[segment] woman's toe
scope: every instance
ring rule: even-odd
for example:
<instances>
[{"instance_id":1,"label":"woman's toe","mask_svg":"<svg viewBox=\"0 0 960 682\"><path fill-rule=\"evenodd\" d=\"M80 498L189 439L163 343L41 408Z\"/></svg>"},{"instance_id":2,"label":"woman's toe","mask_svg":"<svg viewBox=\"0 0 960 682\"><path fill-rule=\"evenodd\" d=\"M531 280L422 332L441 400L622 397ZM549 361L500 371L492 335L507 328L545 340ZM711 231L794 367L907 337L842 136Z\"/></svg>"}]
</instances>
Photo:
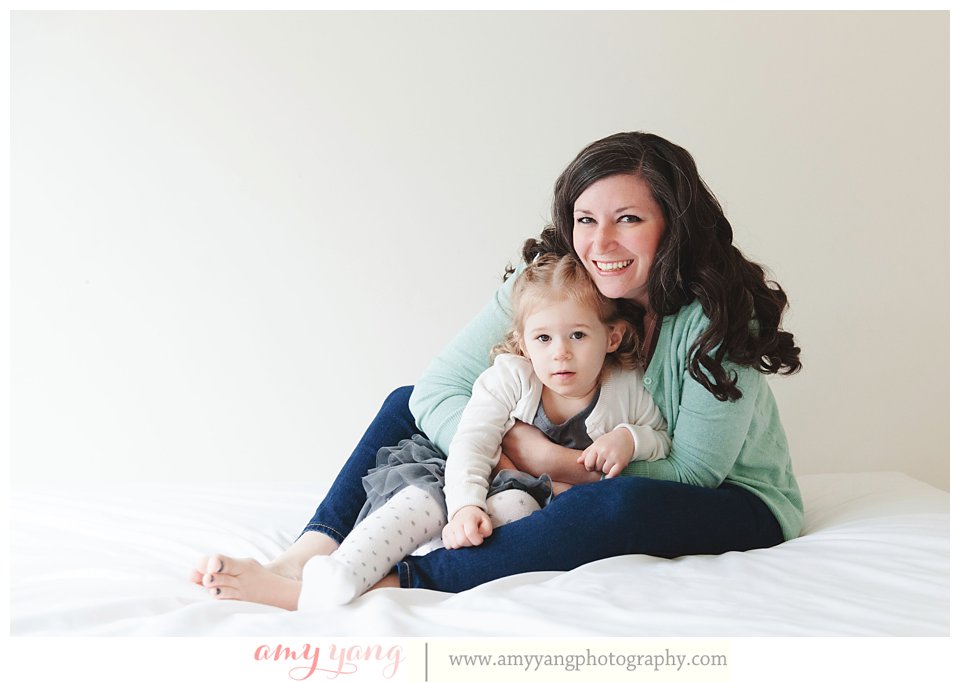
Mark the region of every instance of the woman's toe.
<instances>
[{"instance_id":1,"label":"woman's toe","mask_svg":"<svg viewBox=\"0 0 960 682\"><path fill-rule=\"evenodd\" d=\"M236 577L225 574L207 574L204 578L204 585L209 588L225 588L223 587L238 588L239 582Z\"/></svg>"},{"instance_id":2,"label":"woman's toe","mask_svg":"<svg viewBox=\"0 0 960 682\"><path fill-rule=\"evenodd\" d=\"M237 589L229 586L219 586L217 587L213 587L208 590L211 595L212 596L217 599L239 599L239 594Z\"/></svg>"},{"instance_id":3,"label":"woman's toe","mask_svg":"<svg viewBox=\"0 0 960 682\"><path fill-rule=\"evenodd\" d=\"M223 573L226 569L229 558L215 553L213 556L207 557L207 563L204 567L204 573Z\"/></svg>"}]
</instances>

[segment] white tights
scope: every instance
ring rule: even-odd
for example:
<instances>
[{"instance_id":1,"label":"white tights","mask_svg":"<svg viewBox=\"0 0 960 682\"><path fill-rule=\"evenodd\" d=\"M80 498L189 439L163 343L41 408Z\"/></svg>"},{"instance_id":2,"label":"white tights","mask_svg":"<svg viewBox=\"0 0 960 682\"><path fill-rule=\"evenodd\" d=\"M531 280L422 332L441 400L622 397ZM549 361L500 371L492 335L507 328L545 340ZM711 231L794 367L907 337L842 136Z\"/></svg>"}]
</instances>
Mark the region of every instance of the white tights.
<instances>
[{"instance_id":1,"label":"white tights","mask_svg":"<svg viewBox=\"0 0 960 682\"><path fill-rule=\"evenodd\" d=\"M400 491L355 527L333 554L311 558L304 567L299 610L348 603L386 576L399 561L423 545L438 538L447 520L441 506L426 492L410 485ZM507 490L486 499L487 512L496 528L529 515L541 507L532 496L522 490Z\"/></svg>"}]
</instances>

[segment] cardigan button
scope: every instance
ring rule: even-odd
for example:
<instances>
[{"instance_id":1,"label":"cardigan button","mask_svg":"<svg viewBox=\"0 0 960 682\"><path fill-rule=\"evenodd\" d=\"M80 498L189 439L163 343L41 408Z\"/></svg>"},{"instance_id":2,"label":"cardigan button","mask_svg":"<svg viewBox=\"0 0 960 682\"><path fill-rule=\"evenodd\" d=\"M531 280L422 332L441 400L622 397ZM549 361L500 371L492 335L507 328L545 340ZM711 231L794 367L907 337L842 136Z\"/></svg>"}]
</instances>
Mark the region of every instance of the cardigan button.
<instances>
[{"instance_id":1,"label":"cardigan button","mask_svg":"<svg viewBox=\"0 0 960 682\"><path fill-rule=\"evenodd\" d=\"M652 382L651 378L649 377L644 377L643 382L646 385L650 385Z\"/></svg>"}]
</instances>

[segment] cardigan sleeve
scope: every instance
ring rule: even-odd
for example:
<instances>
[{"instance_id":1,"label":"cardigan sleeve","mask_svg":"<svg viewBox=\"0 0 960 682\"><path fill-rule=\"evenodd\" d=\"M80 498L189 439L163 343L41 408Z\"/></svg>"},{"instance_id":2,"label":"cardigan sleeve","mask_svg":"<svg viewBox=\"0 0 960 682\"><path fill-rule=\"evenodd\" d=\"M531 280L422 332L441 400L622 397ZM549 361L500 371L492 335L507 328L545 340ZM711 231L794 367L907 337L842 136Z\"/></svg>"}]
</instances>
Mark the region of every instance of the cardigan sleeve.
<instances>
[{"instance_id":1,"label":"cardigan sleeve","mask_svg":"<svg viewBox=\"0 0 960 682\"><path fill-rule=\"evenodd\" d=\"M493 346L502 341L511 323L511 311L510 298L514 281L523 268L522 264L499 288L490 302L431 362L416 384L410 399L409 406L418 427L442 452L447 453L477 377L490 365L490 352Z\"/></svg>"},{"instance_id":2,"label":"cardigan sleeve","mask_svg":"<svg viewBox=\"0 0 960 682\"><path fill-rule=\"evenodd\" d=\"M634 438L635 449L632 461L644 460L651 461L664 459L668 455L671 445L671 439L667 432L667 424L651 395L641 388L632 422L619 424L616 428L626 428Z\"/></svg>"}]
</instances>

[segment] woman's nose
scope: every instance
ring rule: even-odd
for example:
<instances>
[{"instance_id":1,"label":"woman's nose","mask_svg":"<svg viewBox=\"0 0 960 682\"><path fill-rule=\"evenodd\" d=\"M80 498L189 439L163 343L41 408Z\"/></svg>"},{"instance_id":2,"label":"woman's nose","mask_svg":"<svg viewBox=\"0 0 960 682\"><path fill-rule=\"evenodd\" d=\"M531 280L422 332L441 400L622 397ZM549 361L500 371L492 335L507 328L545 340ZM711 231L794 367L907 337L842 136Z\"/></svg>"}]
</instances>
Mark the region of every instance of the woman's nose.
<instances>
[{"instance_id":1,"label":"woman's nose","mask_svg":"<svg viewBox=\"0 0 960 682\"><path fill-rule=\"evenodd\" d=\"M605 221L598 223L598 227L595 233L595 250L602 253L612 249L616 242L616 233L614 225Z\"/></svg>"}]
</instances>

